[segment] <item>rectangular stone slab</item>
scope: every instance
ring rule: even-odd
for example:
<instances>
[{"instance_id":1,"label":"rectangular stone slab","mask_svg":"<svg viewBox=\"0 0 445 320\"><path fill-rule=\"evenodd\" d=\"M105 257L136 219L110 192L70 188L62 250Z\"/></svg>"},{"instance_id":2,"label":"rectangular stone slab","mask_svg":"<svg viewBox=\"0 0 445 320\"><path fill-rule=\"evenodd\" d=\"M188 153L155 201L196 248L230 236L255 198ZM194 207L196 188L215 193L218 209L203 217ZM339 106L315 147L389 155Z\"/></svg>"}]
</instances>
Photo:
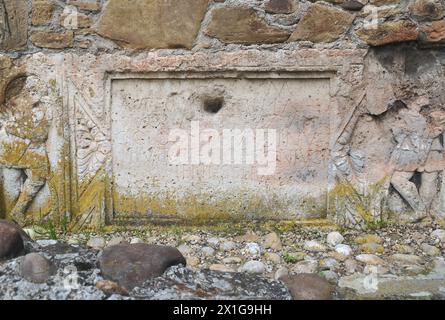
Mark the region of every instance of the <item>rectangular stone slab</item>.
<instances>
[{"instance_id":1,"label":"rectangular stone slab","mask_svg":"<svg viewBox=\"0 0 445 320\"><path fill-rule=\"evenodd\" d=\"M167 73L142 77L129 75L114 77L111 86L113 197L115 215L138 214L170 217L177 216L208 218L244 217L251 218L271 217L280 218L300 218L322 213L326 206L326 192L328 185L328 170L330 135L330 75L306 75L299 73L219 73L207 74ZM243 155L241 163L224 163L224 157L234 146L224 151L223 144L225 129L251 130L256 140L262 133L266 143L268 135L256 129L276 130L276 166L274 171L273 161L258 163L257 151L242 143L242 150L252 150L256 153L252 164ZM220 157L215 156L212 163L202 163L203 159L191 155L192 139L198 126L202 139L208 141L205 129L213 129L213 139L220 139ZM179 148L179 138L169 137L173 130L179 130L187 136L185 148ZM187 162L172 163L172 150L186 153ZM272 172L260 173L269 164ZM206 142L202 141L200 147L206 146Z\"/></svg>"}]
</instances>

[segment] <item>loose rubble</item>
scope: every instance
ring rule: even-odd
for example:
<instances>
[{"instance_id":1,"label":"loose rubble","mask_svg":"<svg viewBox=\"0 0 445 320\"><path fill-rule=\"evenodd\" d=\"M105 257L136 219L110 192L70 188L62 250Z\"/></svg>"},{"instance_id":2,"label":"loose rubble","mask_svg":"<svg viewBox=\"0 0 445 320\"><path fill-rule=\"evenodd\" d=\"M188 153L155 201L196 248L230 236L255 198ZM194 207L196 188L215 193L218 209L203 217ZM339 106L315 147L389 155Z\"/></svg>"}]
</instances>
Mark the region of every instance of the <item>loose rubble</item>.
<instances>
[{"instance_id":1,"label":"loose rubble","mask_svg":"<svg viewBox=\"0 0 445 320\"><path fill-rule=\"evenodd\" d=\"M439 238L442 229L435 226L415 225L395 226L386 227L364 235L352 230L340 232L331 228L299 227L279 232L272 232L265 230L245 230L234 232L205 230L177 232L114 231L110 233L68 235L59 240L42 239L37 241L19 237L25 249L17 256L0 262L0 299L242 299L355 299L359 298L436 299L445 299L445 277L444 244Z\"/></svg>"}]
</instances>

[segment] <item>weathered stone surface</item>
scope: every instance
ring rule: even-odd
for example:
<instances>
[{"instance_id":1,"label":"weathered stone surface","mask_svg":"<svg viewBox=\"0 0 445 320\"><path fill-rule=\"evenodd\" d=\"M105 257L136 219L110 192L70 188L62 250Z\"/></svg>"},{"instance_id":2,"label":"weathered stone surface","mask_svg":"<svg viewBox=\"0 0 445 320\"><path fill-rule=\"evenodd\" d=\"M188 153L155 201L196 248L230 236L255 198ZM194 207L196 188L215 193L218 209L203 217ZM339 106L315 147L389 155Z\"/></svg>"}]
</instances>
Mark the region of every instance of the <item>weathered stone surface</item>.
<instances>
[{"instance_id":1,"label":"weathered stone surface","mask_svg":"<svg viewBox=\"0 0 445 320\"><path fill-rule=\"evenodd\" d=\"M52 19L55 8L55 5L51 2L47 0L33 0L32 5L32 24L36 26L43 25L50 23Z\"/></svg>"},{"instance_id":2,"label":"weathered stone surface","mask_svg":"<svg viewBox=\"0 0 445 320\"><path fill-rule=\"evenodd\" d=\"M281 240L277 233L274 232L267 235L266 236L264 242L264 246L266 249L269 248L276 250L280 250L282 249L282 245Z\"/></svg>"},{"instance_id":3,"label":"weathered stone surface","mask_svg":"<svg viewBox=\"0 0 445 320\"><path fill-rule=\"evenodd\" d=\"M295 2L292 0L270 0L266 3L265 8L266 12L278 14L288 14L293 12L296 10L295 6Z\"/></svg>"},{"instance_id":4,"label":"weathered stone surface","mask_svg":"<svg viewBox=\"0 0 445 320\"><path fill-rule=\"evenodd\" d=\"M430 26L423 26L421 29L420 36L420 40L424 42L431 43L445 43L445 20L440 20L442 21L436 21L432 22Z\"/></svg>"},{"instance_id":5,"label":"weathered stone surface","mask_svg":"<svg viewBox=\"0 0 445 320\"><path fill-rule=\"evenodd\" d=\"M0 221L0 261L15 258L19 256L24 254L25 249L23 240L18 227L8 222Z\"/></svg>"},{"instance_id":6,"label":"weathered stone surface","mask_svg":"<svg viewBox=\"0 0 445 320\"><path fill-rule=\"evenodd\" d=\"M281 277L280 280L286 284L289 289L294 300L331 300L333 292L333 287L328 281L317 275L311 274L300 274L296 275L290 276L289 275Z\"/></svg>"},{"instance_id":7,"label":"weathered stone surface","mask_svg":"<svg viewBox=\"0 0 445 320\"><path fill-rule=\"evenodd\" d=\"M34 31L31 35L30 39L36 46L44 48L55 49L61 49L65 48L72 47L73 43L73 32L63 32L41 31Z\"/></svg>"},{"instance_id":8,"label":"weathered stone surface","mask_svg":"<svg viewBox=\"0 0 445 320\"><path fill-rule=\"evenodd\" d=\"M400 42L411 41L417 40L419 32L416 24L409 21L400 21L379 23L376 28L366 28L364 27L358 30L356 33L361 39L370 45L375 46L379 46L387 44Z\"/></svg>"},{"instance_id":9,"label":"weathered stone surface","mask_svg":"<svg viewBox=\"0 0 445 320\"><path fill-rule=\"evenodd\" d=\"M332 42L338 39L348 31L354 19L354 15L342 10L318 4L314 4L308 11L297 26L296 29L289 39L289 41L298 41L305 40L317 43L322 42Z\"/></svg>"},{"instance_id":10,"label":"weathered stone surface","mask_svg":"<svg viewBox=\"0 0 445 320\"><path fill-rule=\"evenodd\" d=\"M143 244L124 244L105 248L100 259L100 267L103 275L106 279L111 280L117 283L121 286L127 289L132 289L137 286L152 278L162 275L167 268L178 264L186 265L186 260L178 250L171 247Z\"/></svg>"},{"instance_id":11,"label":"weathered stone surface","mask_svg":"<svg viewBox=\"0 0 445 320\"><path fill-rule=\"evenodd\" d=\"M432 20L436 20L440 19L444 17L444 4L442 0L415 0L410 6L409 8L412 16L419 18Z\"/></svg>"},{"instance_id":12,"label":"weathered stone surface","mask_svg":"<svg viewBox=\"0 0 445 320\"><path fill-rule=\"evenodd\" d=\"M26 0L0 0L0 49L7 50L20 50L26 47L28 35L28 8Z\"/></svg>"},{"instance_id":13,"label":"weathered stone surface","mask_svg":"<svg viewBox=\"0 0 445 320\"><path fill-rule=\"evenodd\" d=\"M199 31L200 25L206 11L208 4L208 0L186 0L182 1L170 0L160 2L155 0L136 0L130 5L120 0L111 0L107 4L99 21L96 28L98 33L103 36L114 40L124 47L135 48L191 48Z\"/></svg>"},{"instance_id":14,"label":"weathered stone surface","mask_svg":"<svg viewBox=\"0 0 445 320\"><path fill-rule=\"evenodd\" d=\"M212 11L212 19L205 33L210 37L214 37L226 43L239 43L243 44L262 43L270 43L283 42L288 39L290 34L287 30L277 27L269 25L263 18L259 17L255 10L251 8L239 7L227 7L225 8L218 8Z\"/></svg>"},{"instance_id":15,"label":"weathered stone surface","mask_svg":"<svg viewBox=\"0 0 445 320\"><path fill-rule=\"evenodd\" d=\"M26 279L31 282L38 283L44 283L55 273L56 269L55 265L49 260L37 253L31 253L23 257L20 268L22 276Z\"/></svg>"}]
</instances>

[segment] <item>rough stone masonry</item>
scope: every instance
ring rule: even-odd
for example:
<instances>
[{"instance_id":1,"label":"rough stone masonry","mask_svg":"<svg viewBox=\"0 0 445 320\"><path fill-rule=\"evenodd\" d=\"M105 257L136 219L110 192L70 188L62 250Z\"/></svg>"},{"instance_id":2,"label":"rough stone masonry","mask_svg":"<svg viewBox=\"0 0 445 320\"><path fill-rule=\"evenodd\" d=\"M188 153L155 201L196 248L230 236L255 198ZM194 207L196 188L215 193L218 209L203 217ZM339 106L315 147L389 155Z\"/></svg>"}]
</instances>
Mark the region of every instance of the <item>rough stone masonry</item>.
<instances>
[{"instance_id":1,"label":"rough stone masonry","mask_svg":"<svg viewBox=\"0 0 445 320\"><path fill-rule=\"evenodd\" d=\"M441 0L181 0L0 0L0 162L1 172L0 215L26 225L42 219L68 222L73 230L89 225L97 226L132 217L138 219L301 219L328 218L343 226L361 229L390 221L417 222L429 217L440 221L445 215L444 155L445 103L444 85L445 1ZM274 170L270 175L259 175L261 151L250 162L221 162L222 156L237 149L246 159L250 149L261 136L262 130L270 130L267 152L276 151L271 159ZM226 150L219 139L224 130L236 130L242 137ZM182 148L172 138L172 132L190 132ZM198 139L199 159L193 162L193 136ZM170 163L172 151L188 160L178 164ZM211 144L211 163L204 163L201 158Z\"/></svg>"}]
</instances>

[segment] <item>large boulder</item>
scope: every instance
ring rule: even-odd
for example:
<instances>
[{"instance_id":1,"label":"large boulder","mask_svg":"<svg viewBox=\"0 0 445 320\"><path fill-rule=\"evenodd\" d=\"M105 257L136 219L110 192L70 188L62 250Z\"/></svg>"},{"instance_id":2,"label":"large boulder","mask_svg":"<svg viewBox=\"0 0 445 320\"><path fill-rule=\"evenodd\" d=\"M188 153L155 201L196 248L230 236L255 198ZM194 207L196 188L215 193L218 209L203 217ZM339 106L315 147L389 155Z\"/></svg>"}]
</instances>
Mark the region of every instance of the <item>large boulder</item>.
<instances>
[{"instance_id":1,"label":"large boulder","mask_svg":"<svg viewBox=\"0 0 445 320\"><path fill-rule=\"evenodd\" d=\"M105 279L111 280L117 283L125 289L129 290L141 285L148 280L162 275L167 268L176 265L186 265L186 261L182 254L177 249L172 247L144 244L119 244L121 245L112 246L105 248L100 259L100 267L102 274Z\"/></svg>"},{"instance_id":2,"label":"large boulder","mask_svg":"<svg viewBox=\"0 0 445 320\"><path fill-rule=\"evenodd\" d=\"M298 274L293 276L289 275L285 275L279 279L288 287L291 294L295 300L331 300L334 290L332 285L326 280L319 276L315 274Z\"/></svg>"},{"instance_id":3,"label":"large boulder","mask_svg":"<svg viewBox=\"0 0 445 320\"><path fill-rule=\"evenodd\" d=\"M16 225L12 223L5 221L0 221L0 261L5 260L12 259L22 255L25 253L25 248L23 238L25 235L23 231Z\"/></svg>"}]
</instances>

